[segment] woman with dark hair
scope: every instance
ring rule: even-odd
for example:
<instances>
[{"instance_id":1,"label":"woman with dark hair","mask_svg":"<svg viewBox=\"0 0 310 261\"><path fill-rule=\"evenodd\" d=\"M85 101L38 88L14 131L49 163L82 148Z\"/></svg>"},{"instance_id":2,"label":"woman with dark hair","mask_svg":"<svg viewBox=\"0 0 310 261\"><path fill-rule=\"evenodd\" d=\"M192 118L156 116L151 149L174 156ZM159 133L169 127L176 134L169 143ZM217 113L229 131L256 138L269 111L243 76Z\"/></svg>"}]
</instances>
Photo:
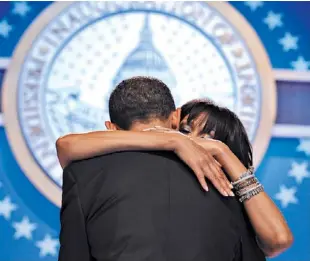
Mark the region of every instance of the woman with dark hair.
<instances>
[{"instance_id":1,"label":"woman with dark hair","mask_svg":"<svg viewBox=\"0 0 310 261\"><path fill-rule=\"evenodd\" d=\"M227 145L230 150L234 153L244 166L248 168L253 165L252 148L244 127L242 123L235 113L224 107L217 106L212 101L204 99L206 100L192 100L181 107L181 122L179 131L185 134L190 134L199 137L205 137L206 134L213 139L220 141ZM195 128L195 119L197 122L197 118L202 124Z\"/></svg>"},{"instance_id":2,"label":"woman with dark hair","mask_svg":"<svg viewBox=\"0 0 310 261\"><path fill-rule=\"evenodd\" d=\"M230 110L216 105L208 100L193 100L182 106L179 132L159 127L155 127L142 132L128 131L101 131L82 134L71 134L58 139L56 143L58 156L60 162L63 168L72 161L88 158L95 156L119 151L136 150L172 150L187 164L191 167L200 180L199 172L192 161L200 155L188 152L188 145L192 143L202 147L218 161L227 175L239 199L243 206L247 216L246 220L252 225L261 248L267 256L271 257L280 254L292 244L293 238L291 232L278 208L263 190L261 185L254 176L252 166L252 149L244 127L238 117ZM229 190L216 187L224 196L233 195ZM203 187L205 183L199 180ZM216 183L209 179L214 185Z\"/></svg>"}]
</instances>

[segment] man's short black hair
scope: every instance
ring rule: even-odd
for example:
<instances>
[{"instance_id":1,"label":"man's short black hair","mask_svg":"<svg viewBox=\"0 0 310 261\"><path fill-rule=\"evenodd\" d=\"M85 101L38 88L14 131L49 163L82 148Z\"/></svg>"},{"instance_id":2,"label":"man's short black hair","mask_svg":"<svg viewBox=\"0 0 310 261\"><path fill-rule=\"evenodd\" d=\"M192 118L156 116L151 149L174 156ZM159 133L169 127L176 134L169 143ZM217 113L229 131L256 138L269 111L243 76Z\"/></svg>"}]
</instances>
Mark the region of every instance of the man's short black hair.
<instances>
[{"instance_id":1,"label":"man's short black hair","mask_svg":"<svg viewBox=\"0 0 310 261\"><path fill-rule=\"evenodd\" d=\"M154 118L162 120L166 120L175 109L176 109L173 97L167 85L161 81L155 78L138 76L124 80L120 83L117 86L111 94L109 101L109 108L110 120L119 127L124 130L128 130L134 122L141 122L145 123Z\"/></svg>"}]
</instances>

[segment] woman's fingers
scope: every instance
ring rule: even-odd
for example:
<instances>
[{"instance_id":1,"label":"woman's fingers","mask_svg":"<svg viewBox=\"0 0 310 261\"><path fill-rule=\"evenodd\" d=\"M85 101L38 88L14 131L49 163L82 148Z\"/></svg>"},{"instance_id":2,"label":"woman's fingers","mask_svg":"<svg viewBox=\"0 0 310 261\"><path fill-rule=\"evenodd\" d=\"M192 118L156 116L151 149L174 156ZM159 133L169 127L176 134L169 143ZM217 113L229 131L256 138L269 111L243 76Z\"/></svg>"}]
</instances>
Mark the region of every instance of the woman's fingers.
<instances>
[{"instance_id":1,"label":"woman's fingers","mask_svg":"<svg viewBox=\"0 0 310 261\"><path fill-rule=\"evenodd\" d=\"M234 193L232 191L233 186L232 186L227 177L223 171L218 165L214 164L213 167L215 168L214 173L216 173L218 174L216 174L220 181L223 187L225 187L226 192L231 196L234 196ZM216 171L217 169L217 172Z\"/></svg>"},{"instance_id":2,"label":"woman's fingers","mask_svg":"<svg viewBox=\"0 0 310 261\"><path fill-rule=\"evenodd\" d=\"M219 192L224 196L233 195L231 189L230 184L217 161L214 158L210 152L206 151L203 147L189 139L185 139L177 148L175 152L194 172L197 177L200 184L205 191L208 191L208 187L207 185L206 178L210 180Z\"/></svg>"},{"instance_id":3,"label":"woman's fingers","mask_svg":"<svg viewBox=\"0 0 310 261\"><path fill-rule=\"evenodd\" d=\"M232 191L231 185L227 179L227 178L223 172L219 172L218 178L220 181L223 187L225 187L225 191L227 192L229 196L234 196L234 193Z\"/></svg>"},{"instance_id":4,"label":"woman's fingers","mask_svg":"<svg viewBox=\"0 0 310 261\"><path fill-rule=\"evenodd\" d=\"M215 163L215 159L211 156L209 156L208 163L209 164L204 164L204 168L203 168L205 176L209 179L222 195L227 196L234 196L233 192L231 190L230 183L229 183L227 178L220 167Z\"/></svg>"},{"instance_id":5,"label":"woman's fingers","mask_svg":"<svg viewBox=\"0 0 310 261\"><path fill-rule=\"evenodd\" d=\"M200 184L205 191L208 191L209 190L208 187L205 177L205 176L202 170L200 169L196 171L194 171L197 177Z\"/></svg>"},{"instance_id":6,"label":"woman's fingers","mask_svg":"<svg viewBox=\"0 0 310 261\"><path fill-rule=\"evenodd\" d=\"M216 160L215 159L215 164L220 168L223 166Z\"/></svg>"}]
</instances>

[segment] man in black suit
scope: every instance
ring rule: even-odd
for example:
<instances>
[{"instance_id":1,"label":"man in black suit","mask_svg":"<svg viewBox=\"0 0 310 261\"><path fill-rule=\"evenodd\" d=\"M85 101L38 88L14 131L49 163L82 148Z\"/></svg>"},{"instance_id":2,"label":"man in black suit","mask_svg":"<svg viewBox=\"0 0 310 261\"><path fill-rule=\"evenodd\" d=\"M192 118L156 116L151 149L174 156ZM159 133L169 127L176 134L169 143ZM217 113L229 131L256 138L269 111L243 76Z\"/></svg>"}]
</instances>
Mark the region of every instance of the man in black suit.
<instances>
[{"instance_id":1,"label":"man in black suit","mask_svg":"<svg viewBox=\"0 0 310 261\"><path fill-rule=\"evenodd\" d=\"M244 220L240 206L235 198L225 199L210 185L209 192L203 191L191 170L172 153L164 152L122 152L74 162L65 168L63 179L63 199L61 213L61 225L59 261L205 261L209 260L216 261L259 261L265 259L255 240L255 236ZM142 130L149 127L160 126L170 128L179 123L179 117L172 96L167 86L159 80L143 77L137 77L122 81L111 94L109 105L111 122L109 127L126 130Z\"/></svg>"}]
</instances>

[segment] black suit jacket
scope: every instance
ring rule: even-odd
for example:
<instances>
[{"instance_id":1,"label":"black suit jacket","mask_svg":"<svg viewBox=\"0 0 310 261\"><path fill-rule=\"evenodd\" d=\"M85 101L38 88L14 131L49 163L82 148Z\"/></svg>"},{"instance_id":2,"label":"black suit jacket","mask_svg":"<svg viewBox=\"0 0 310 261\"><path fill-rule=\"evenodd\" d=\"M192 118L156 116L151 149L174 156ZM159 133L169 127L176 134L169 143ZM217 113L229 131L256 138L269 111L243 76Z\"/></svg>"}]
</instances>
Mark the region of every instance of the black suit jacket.
<instances>
[{"instance_id":1,"label":"black suit jacket","mask_svg":"<svg viewBox=\"0 0 310 261\"><path fill-rule=\"evenodd\" d=\"M61 228L59 261L209 261L256 261L265 260L264 256L256 244L255 237L242 212L242 208L235 198L224 198L210 185L210 192L204 192L201 188L192 171L171 153L159 152L123 152L98 157L73 163L64 170L63 183L63 199L61 211Z\"/></svg>"}]
</instances>

